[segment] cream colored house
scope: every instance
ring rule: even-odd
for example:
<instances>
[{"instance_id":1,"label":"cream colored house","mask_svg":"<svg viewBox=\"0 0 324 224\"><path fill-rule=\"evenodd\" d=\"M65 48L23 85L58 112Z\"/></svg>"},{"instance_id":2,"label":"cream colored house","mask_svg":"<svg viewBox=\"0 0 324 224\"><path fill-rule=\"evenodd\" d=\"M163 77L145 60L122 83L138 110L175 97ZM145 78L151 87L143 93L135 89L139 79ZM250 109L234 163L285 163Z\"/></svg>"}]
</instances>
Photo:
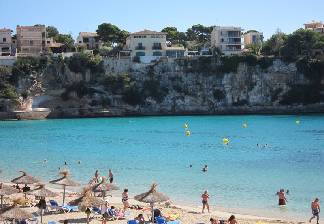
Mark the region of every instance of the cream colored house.
<instances>
[{"instance_id":1,"label":"cream colored house","mask_svg":"<svg viewBox=\"0 0 324 224\"><path fill-rule=\"evenodd\" d=\"M166 44L166 33L147 30L143 30L145 31L136 32L129 35L126 40L125 50L129 50L132 57L139 56L165 56L165 51L167 47Z\"/></svg>"},{"instance_id":2,"label":"cream colored house","mask_svg":"<svg viewBox=\"0 0 324 224\"><path fill-rule=\"evenodd\" d=\"M12 41L11 32L13 32L9 29L3 28L4 29L0 29L0 56L8 56L12 55Z\"/></svg>"},{"instance_id":3,"label":"cream colored house","mask_svg":"<svg viewBox=\"0 0 324 224\"><path fill-rule=\"evenodd\" d=\"M102 45L102 43L99 39L99 37L97 33L93 32L80 32L77 38L77 41L76 46L80 48L80 47L89 50L99 49Z\"/></svg>"},{"instance_id":4,"label":"cream colored house","mask_svg":"<svg viewBox=\"0 0 324 224\"><path fill-rule=\"evenodd\" d=\"M235 27L231 26L227 27L215 26L212 31L211 36L211 47L216 47L220 49L223 54L227 55L240 54L242 51L242 33L243 29L240 28L242 27Z\"/></svg>"},{"instance_id":5,"label":"cream colored house","mask_svg":"<svg viewBox=\"0 0 324 224\"><path fill-rule=\"evenodd\" d=\"M262 43L263 41L263 33L253 30L249 30L251 31L248 31L243 35L244 39L244 46L246 46L254 44L258 45Z\"/></svg>"},{"instance_id":6,"label":"cream colored house","mask_svg":"<svg viewBox=\"0 0 324 224\"><path fill-rule=\"evenodd\" d=\"M310 30L311 30L324 34L324 23L322 22L312 21L312 22L304 24L305 28L305 29Z\"/></svg>"},{"instance_id":7,"label":"cream colored house","mask_svg":"<svg viewBox=\"0 0 324 224\"><path fill-rule=\"evenodd\" d=\"M22 56L25 55L35 56L45 52L46 50L46 29L45 25L25 26L19 26L19 24L16 28L17 40L17 48L18 54Z\"/></svg>"}]
</instances>

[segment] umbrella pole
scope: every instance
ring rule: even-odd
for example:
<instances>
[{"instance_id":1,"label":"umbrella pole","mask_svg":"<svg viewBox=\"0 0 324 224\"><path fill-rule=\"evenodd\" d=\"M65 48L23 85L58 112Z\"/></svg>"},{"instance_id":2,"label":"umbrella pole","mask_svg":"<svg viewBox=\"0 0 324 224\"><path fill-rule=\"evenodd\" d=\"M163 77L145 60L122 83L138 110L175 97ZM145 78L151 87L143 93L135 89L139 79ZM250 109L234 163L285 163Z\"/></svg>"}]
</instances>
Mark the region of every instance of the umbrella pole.
<instances>
[{"instance_id":1,"label":"umbrella pole","mask_svg":"<svg viewBox=\"0 0 324 224\"><path fill-rule=\"evenodd\" d=\"M89 219L90 215L91 214L87 213L87 224L89 224Z\"/></svg>"},{"instance_id":2,"label":"umbrella pole","mask_svg":"<svg viewBox=\"0 0 324 224\"><path fill-rule=\"evenodd\" d=\"M63 204L64 206L65 198L65 187L67 186L63 185Z\"/></svg>"},{"instance_id":3,"label":"umbrella pole","mask_svg":"<svg viewBox=\"0 0 324 224\"><path fill-rule=\"evenodd\" d=\"M1 209L3 206L3 195L1 195Z\"/></svg>"},{"instance_id":4,"label":"umbrella pole","mask_svg":"<svg viewBox=\"0 0 324 224\"><path fill-rule=\"evenodd\" d=\"M43 208L41 208L41 224L43 223Z\"/></svg>"},{"instance_id":5,"label":"umbrella pole","mask_svg":"<svg viewBox=\"0 0 324 224\"><path fill-rule=\"evenodd\" d=\"M153 210L154 206L154 203L151 203L152 215L152 222L153 224L155 220L154 219L154 208Z\"/></svg>"}]
</instances>

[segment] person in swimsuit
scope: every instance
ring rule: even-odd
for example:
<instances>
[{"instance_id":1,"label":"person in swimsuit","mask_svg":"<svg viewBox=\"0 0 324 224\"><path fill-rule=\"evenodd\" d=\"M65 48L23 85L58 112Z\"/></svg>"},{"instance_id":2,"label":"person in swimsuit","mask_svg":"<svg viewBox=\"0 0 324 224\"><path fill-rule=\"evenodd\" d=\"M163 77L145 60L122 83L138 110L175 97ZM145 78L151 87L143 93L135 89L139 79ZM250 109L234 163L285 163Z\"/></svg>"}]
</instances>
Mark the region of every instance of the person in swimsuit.
<instances>
[{"instance_id":1,"label":"person in swimsuit","mask_svg":"<svg viewBox=\"0 0 324 224\"><path fill-rule=\"evenodd\" d=\"M317 220L317 224L319 224L319 219L320 207L319 200L317 197L311 204L312 214L314 215L310 218L309 222L311 223L312 219L314 219L316 216Z\"/></svg>"},{"instance_id":2,"label":"person in swimsuit","mask_svg":"<svg viewBox=\"0 0 324 224\"><path fill-rule=\"evenodd\" d=\"M234 215L231 215L229 219L228 220L228 224L237 224L237 223L236 219Z\"/></svg>"},{"instance_id":3,"label":"person in swimsuit","mask_svg":"<svg viewBox=\"0 0 324 224\"><path fill-rule=\"evenodd\" d=\"M129 208L128 195L128 189L124 189L124 192L122 194L122 202L124 206L124 211L128 209Z\"/></svg>"},{"instance_id":4,"label":"person in swimsuit","mask_svg":"<svg viewBox=\"0 0 324 224\"><path fill-rule=\"evenodd\" d=\"M207 190L202 194L201 198L202 196L202 201L203 207L202 212L203 214L206 207L207 207L208 212L210 212L209 207L208 201L209 197L208 191Z\"/></svg>"},{"instance_id":5,"label":"person in swimsuit","mask_svg":"<svg viewBox=\"0 0 324 224\"><path fill-rule=\"evenodd\" d=\"M99 172L97 169L95 172L94 179L96 183L99 183Z\"/></svg>"},{"instance_id":6,"label":"person in swimsuit","mask_svg":"<svg viewBox=\"0 0 324 224\"><path fill-rule=\"evenodd\" d=\"M109 179L110 183L113 183L113 174L111 170L112 169L109 169L109 173L108 176L109 174Z\"/></svg>"},{"instance_id":7,"label":"person in swimsuit","mask_svg":"<svg viewBox=\"0 0 324 224\"><path fill-rule=\"evenodd\" d=\"M218 224L218 220L214 218L210 218L210 224Z\"/></svg>"},{"instance_id":8,"label":"person in swimsuit","mask_svg":"<svg viewBox=\"0 0 324 224\"><path fill-rule=\"evenodd\" d=\"M208 171L208 167L209 166L205 165L202 170L203 172L207 172Z\"/></svg>"},{"instance_id":9,"label":"person in swimsuit","mask_svg":"<svg viewBox=\"0 0 324 224\"><path fill-rule=\"evenodd\" d=\"M288 202L285 196L285 192L284 189L280 189L279 193L278 191L277 194L279 199L278 203L280 207L281 206L286 205L286 202Z\"/></svg>"}]
</instances>

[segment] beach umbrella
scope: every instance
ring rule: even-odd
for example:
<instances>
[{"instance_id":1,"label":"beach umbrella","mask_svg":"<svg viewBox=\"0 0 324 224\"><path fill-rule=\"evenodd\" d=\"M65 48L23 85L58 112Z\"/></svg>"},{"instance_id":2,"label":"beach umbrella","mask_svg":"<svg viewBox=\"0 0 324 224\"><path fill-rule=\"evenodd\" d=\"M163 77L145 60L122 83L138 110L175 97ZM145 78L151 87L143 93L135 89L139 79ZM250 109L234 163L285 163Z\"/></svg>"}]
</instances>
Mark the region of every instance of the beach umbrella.
<instances>
[{"instance_id":1,"label":"beach umbrella","mask_svg":"<svg viewBox=\"0 0 324 224\"><path fill-rule=\"evenodd\" d=\"M79 186L81 185L77 182L76 182L69 177L69 172L67 171L63 171L59 173L63 176L59 178L51 181L48 183L55 184L63 186L63 204L64 206L65 198L65 194L66 186L75 187Z\"/></svg>"},{"instance_id":2,"label":"beach umbrella","mask_svg":"<svg viewBox=\"0 0 324 224\"><path fill-rule=\"evenodd\" d=\"M157 189L157 184L155 183L153 183L149 191L135 196L134 199L141 202L148 203L151 205L152 211L152 223L154 220L154 211L153 206L154 208L154 203L158 203L168 201L169 199L170 198L162 193L158 192L157 193L156 187Z\"/></svg>"},{"instance_id":3,"label":"beach umbrella","mask_svg":"<svg viewBox=\"0 0 324 224\"><path fill-rule=\"evenodd\" d=\"M24 220L29 219L33 217L32 214L16 206L16 204L13 204L15 205L5 208L1 209L0 212L0 217L1 217L6 220Z\"/></svg>"},{"instance_id":4,"label":"beach umbrella","mask_svg":"<svg viewBox=\"0 0 324 224\"><path fill-rule=\"evenodd\" d=\"M37 188L32 190L33 191L28 192L28 194L33 195L37 197L43 198L50 197L56 197L57 195L56 193L51 191L47 189L46 189L44 184L39 184ZM41 222L42 224L43 216L43 212L44 208L40 203L41 217Z\"/></svg>"},{"instance_id":5,"label":"beach umbrella","mask_svg":"<svg viewBox=\"0 0 324 224\"><path fill-rule=\"evenodd\" d=\"M33 177L29 175L26 172L22 171L18 171L22 173L22 175L18 177L13 179L14 180L11 180L12 183L19 184L27 184L25 185L37 183L40 181L34 177ZM24 192L25 196L25 200L26 198L26 192Z\"/></svg>"},{"instance_id":6,"label":"beach umbrella","mask_svg":"<svg viewBox=\"0 0 324 224\"><path fill-rule=\"evenodd\" d=\"M79 206L79 207L81 210L86 212L87 216L87 223L89 223L89 219L90 215L89 208L92 207L99 207L105 204L106 202L102 199L91 195L91 188L86 188L82 194L82 196L74 200L69 202L69 205L72 206Z\"/></svg>"},{"instance_id":7,"label":"beach umbrella","mask_svg":"<svg viewBox=\"0 0 324 224\"><path fill-rule=\"evenodd\" d=\"M103 176L101 182L90 186L93 192L101 192L104 199L105 197L105 193L108 191L119 190L119 187L116 185L112 183L108 183L106 182L106 178L104 177Z\"/></svg>"},{"instance_id":8,"label":"beach umbrella","mask_svg":"<svg viewBox=\"0 0 324 224\"><path fill-rule=\"evenodd\" d=\"M1 206L0 208L4 207L3 206L3 197L9 195L17 193L19 193L19 190L16 189L10 186L3 185L1 182L0 187L0 194L1 202Z\"/></svg>"}]
</instances>

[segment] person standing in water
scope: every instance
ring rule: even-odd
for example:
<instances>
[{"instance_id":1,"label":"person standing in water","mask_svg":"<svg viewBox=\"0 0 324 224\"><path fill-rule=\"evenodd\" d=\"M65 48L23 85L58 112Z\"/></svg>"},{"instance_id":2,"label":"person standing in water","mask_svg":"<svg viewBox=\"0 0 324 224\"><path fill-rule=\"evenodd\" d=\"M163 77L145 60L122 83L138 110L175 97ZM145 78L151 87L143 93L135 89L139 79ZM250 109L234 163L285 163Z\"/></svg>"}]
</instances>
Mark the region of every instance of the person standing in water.
<instances>
[{"instance_id":1,"label":"person standing in water","mask_svg":"<svg viewBox=\"0 0 324 224\"><path fill-rule=\"evenodd\" d=\"M113 174L110 168L109 170L109 175L108 173L110 183L113 183Z\"/></svg>"},{"instance_id":2,"label":"person standing in water","mask_svg":"<svg viewBox=\"0 0 324 224\"><path fill-rule=\"evenodd\" d=\"M208 167L209 166L205 165L202 170L203 172L207 172L208 171Z\"/></svg>"},{"instance_id":3,"label":"person standing in water","mask_svg":"<svg viewBox=\"0 0 324 224\"><path fill-rule=\"evenodd\" d=\"M94 179L95 183L99 183L99 172L97 169L95 172Z\"/></svg>"},{"instance_id":4,"label":"person standing in water","mask_svg":"<svg viewBox=\"0 0 324 224\"><path fill-rule=\"evenodd\" d=\"M279 206L283 206L286 205L287 201L288 202L285 196L285 192L284 189L280 189L279 193L278 191L277 193L279 201L278 202Z\"/></svg>"},{"instance_id":5,"label":"person standing in water","mask_svg":"<svg viewBox=\"0 0 324 224\"><path fill-rule=\"evenodd\" d=\"M311 204L312 214L314 215L310 218L309 222L311 223L312 219L314 219L316 216L317 220L317 224L319 224L319 219L320 207L319 200L317 197Z\"/></svg>"},{"instance_id":6,"label":"person standing in water","mask_svg":"<svg viewBox=\"0 0 324 224\"><path fill-rule=\"evenodd\" d=\"M208 202L209 198L209 195L207 190L202 194L201 198L202 196L202 203L203 205L202 212L203 214L206 207L209 213L210 211Z\"/></svg>"}]
</instances>

